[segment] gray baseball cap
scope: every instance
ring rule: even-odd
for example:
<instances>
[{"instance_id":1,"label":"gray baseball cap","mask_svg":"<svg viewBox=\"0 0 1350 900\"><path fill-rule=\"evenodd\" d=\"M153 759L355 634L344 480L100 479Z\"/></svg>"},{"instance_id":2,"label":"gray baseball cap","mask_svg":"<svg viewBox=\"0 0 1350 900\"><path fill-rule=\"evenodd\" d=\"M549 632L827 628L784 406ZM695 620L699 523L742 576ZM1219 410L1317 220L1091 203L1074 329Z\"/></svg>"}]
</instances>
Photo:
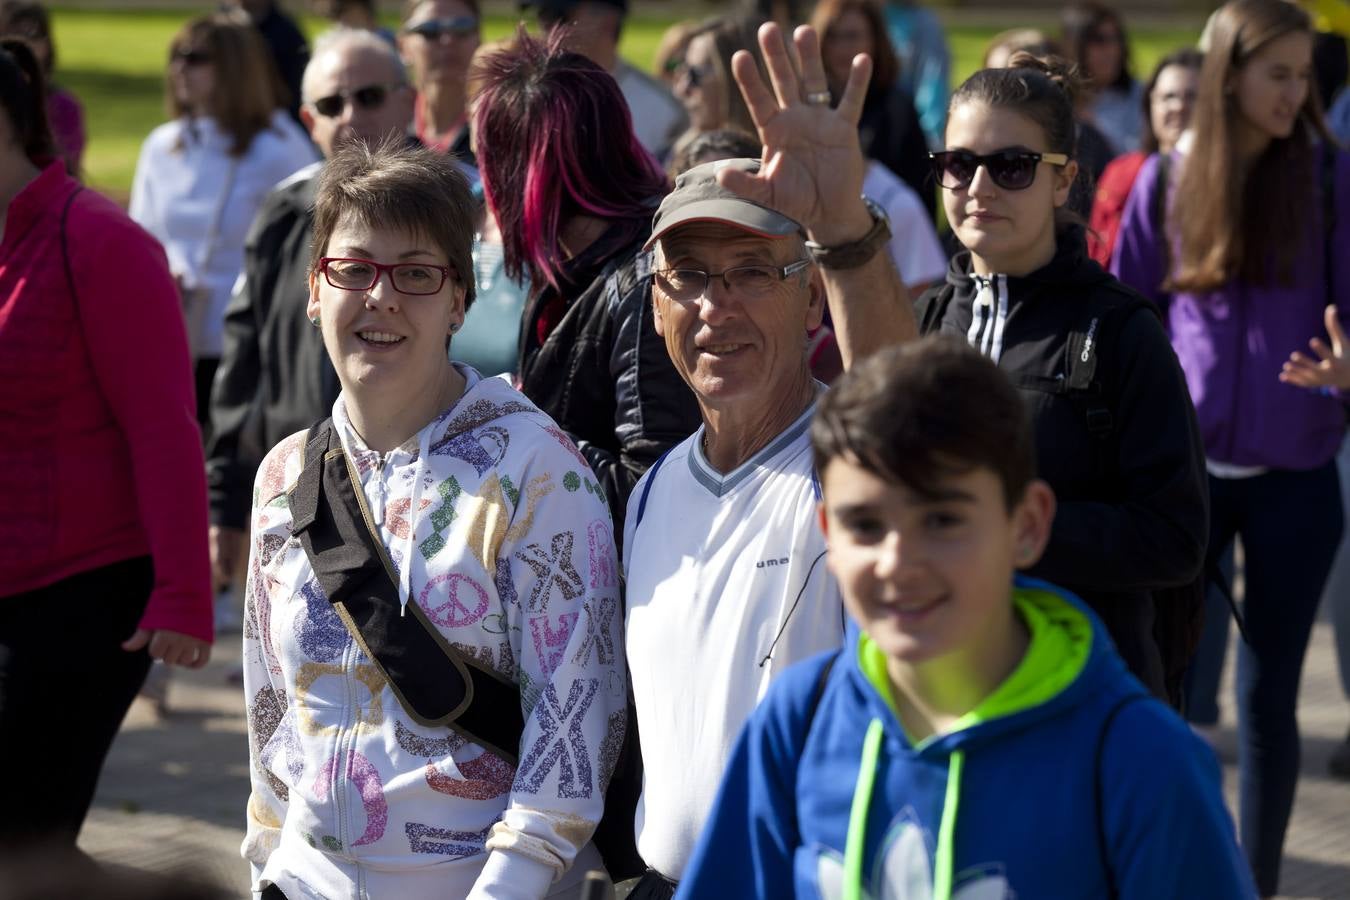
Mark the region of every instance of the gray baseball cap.
<instances>
[{"instance_id":1,"label":"gray baseball cap","mask_svg":"<svg viewBox=\"0 0 1350 900\"><path fill-rule=\"evenodd\" d=\"M804 232L798 223L776 211L741 196L723 187L717 180L717 173L727 168L735 168L752 174L760 171L760 160L740 158L711 161L688 170L676 178L674 189L664 198L654 217L652 233L644 248L649 250L663 234L678 226L695 222L719 222L766 238L777 239Z\"/></svg>"}]
</instances>

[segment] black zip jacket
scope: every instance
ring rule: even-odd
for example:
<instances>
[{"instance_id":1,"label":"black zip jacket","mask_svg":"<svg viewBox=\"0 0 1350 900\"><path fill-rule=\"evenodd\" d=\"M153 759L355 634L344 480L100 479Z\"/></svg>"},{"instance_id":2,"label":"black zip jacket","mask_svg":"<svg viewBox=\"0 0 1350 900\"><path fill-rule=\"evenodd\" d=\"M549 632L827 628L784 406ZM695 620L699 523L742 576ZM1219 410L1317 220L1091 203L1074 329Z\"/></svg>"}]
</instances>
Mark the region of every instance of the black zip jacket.
<instances>
[{"instance_id":1,"label":"black zip jacket","mask_svg":"<svg viewBox=\"0 0 1350 900\"><path fill-rule=\"evenodd\" d=\"M692 433L702 421L695 397L674 368L662 338L656 333L651 305L648 254L641 250L650 230L650 221L614 223L587 249L564 265L560 278L561 291L547 285L529 299L522 322L519 376L522 391L574 440L605 491L615 525L616 538L622 534L627 499L640 476L666 450ZM541 342L539 321L545 314L557 322Z\"/></svg>"},{"instance_id":2,"label":"black zip jacket","mask_svg":"<svg viewBox=\"0 0 1350 900\"><path fill-rule=\"evenodd\" d=\"M315 164L283 182L267 197L246 238L243 277L225 313L223 353L211 391L211 438L206 449L211 524L247 529L254 475L265 454L280 440L328 416L341 388L318 329L311 324L306 313L314 196L322 164Z\"/></svg>"},{"instance_id":3,"label":"black zip jacket","mask_svg":"<svg viewBox=\"0 0 1350 900\"><path fill-rule=\"evenodd\" d=\"M994 276L989 282L972 276L969 251L952 258L946 286L929 289L918 302L919 317L948 290L951 297L939 319L931 313L925 330L956 335L995 360L1025 398L1033 421L1039 475L1051 485L1059 501L1050 540L1042 560L1029 573L1075 591L1099 614L1129 667L1153 692L1162 694L1161 658L1152 634L1154 614L1151 591L1193 583L1203 568L1208 530L1208 500L1203 448L1185 379L1154 308L1087 258L1082 228L1072 227L1059 233L1057 254L1048 265L1025 277ZM1063 393L1069 371L1067 336L1098 314L1110 325L1099 332L1097 375L1111 423L1109 435L1092 434L1081 400Z\"/></svg>"}]
</instances>

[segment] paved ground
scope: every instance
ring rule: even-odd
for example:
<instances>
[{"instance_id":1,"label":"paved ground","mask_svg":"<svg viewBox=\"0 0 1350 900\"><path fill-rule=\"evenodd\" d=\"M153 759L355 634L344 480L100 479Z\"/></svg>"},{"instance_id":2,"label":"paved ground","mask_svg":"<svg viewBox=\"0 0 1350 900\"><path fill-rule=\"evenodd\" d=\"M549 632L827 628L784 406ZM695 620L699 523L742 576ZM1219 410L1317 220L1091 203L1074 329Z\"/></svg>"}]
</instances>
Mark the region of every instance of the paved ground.
<instances>
[{"instance_id":1,"label":"paved ground","mask_svg":"<svg viewBox=\"0 0 1350 900\"><path fill-rule=\"evenodd\" d=\"M245 896L249 870L238 854L247 788L247 754L241 690L226 684L226 674L237 659L239 639L235 633L222 636L211 664L200 672L176 673L169 697L170 714L161 720L140 700L131 710L105 769L95 804L80 839L81 847L101 860L159 872L187 871ZM1329 625L1318 623L1306 671L1299 711L1303 730L1303 774L1289 839L1282 887L1287 897L1350 900L1350 783L1326 777L1326 758L1350 725L1350 706L1340 694ZM1236 779L1232 708L1228 701L1218 739L1230 804Z\"/></svg>"}]
</instances>

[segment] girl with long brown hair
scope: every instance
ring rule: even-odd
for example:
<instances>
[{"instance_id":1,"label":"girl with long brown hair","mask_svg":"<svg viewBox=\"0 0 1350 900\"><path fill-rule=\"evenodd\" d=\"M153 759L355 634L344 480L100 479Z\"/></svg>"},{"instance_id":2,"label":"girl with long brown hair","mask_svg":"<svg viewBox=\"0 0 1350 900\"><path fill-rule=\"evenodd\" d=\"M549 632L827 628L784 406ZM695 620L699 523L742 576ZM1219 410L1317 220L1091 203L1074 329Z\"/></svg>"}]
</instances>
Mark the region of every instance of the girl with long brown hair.
<instances>
[{"instance_id":1,"label":"girl with long brown hair","mask_svg":"<svg viewBox=\"0 0 1350 900\"><path fill-rule=\"evenodd\" d=\"M144 142L133 183L129 214L163 244L182 291L197 379L197 415L200 423L206 423L211 380L221 355L224 311L243 263L244 238L265 197L278 182L317 159L316 149L281 109L282 86L255 27L240 16L220 13L188 21L171 42L166 77L166 112L171 120L153 130Z\"/></svg>"},{"instance_id":2,"label":"girl with long brown hair","mask_svg":"<svg viewBox=\"0 0 1350 900\"><path fill-rule=\"evenodd\" d=\"M1160 184L1158 157L1146 162L1127 205L1112 267L1119 277L1159 300L1198 413L1210 473L1211 521L1208 562L1215 563L1237 536L1245 547L1245 642L1240 645L1237 672L1241 838L1263 896L1276 894L1282 848L1297 783L1300 745L1295 712L1301 669L1318 600L1343 526L1334 456L1345 435L1345 411L1335 392L1350 390L1350 360L1346 360L1340 321L1350 315L1350 260L1336 250L1350 245L1350 156L1333 148L1311 85L1313 32L1309 19L1296 5L1278 0L1232 0L1217 13L1200 81L1191 146L1167 167L1175 184ZM1160 191L1171 192L1167 213L1159 217L1152 198ZM1316 360L1299 353L1311 339ZM1211 616L1207 627L1223 627L1223 616Z\"/></svg>"}]
</instances>

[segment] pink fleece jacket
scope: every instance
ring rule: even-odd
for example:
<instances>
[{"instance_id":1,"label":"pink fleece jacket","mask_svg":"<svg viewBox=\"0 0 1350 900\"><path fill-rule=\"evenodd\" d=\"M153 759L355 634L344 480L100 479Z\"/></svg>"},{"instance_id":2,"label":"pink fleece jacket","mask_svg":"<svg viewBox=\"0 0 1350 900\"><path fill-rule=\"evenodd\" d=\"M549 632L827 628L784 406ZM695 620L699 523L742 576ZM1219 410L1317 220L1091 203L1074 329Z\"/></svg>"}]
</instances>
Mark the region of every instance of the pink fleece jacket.
<instances>
[{"instance_id":1,"label":"pink fleece jacket","mask_svg":"<svg viewBox=\"0 0 1350 900\"><path fill-rule=\"evenodd\" d=\"M72 202L65 227L70 271L76 290L72 296L61 239L62 209L79 185L54 161L11 202L0 243L0 600L104 565L147 554L153 559L156 582L140 626L177 631L210 641L212 626L204 464L195 416L193 379L177 293L160 245L108 199L85 189Z\"/></svg>"}]
</instances>

